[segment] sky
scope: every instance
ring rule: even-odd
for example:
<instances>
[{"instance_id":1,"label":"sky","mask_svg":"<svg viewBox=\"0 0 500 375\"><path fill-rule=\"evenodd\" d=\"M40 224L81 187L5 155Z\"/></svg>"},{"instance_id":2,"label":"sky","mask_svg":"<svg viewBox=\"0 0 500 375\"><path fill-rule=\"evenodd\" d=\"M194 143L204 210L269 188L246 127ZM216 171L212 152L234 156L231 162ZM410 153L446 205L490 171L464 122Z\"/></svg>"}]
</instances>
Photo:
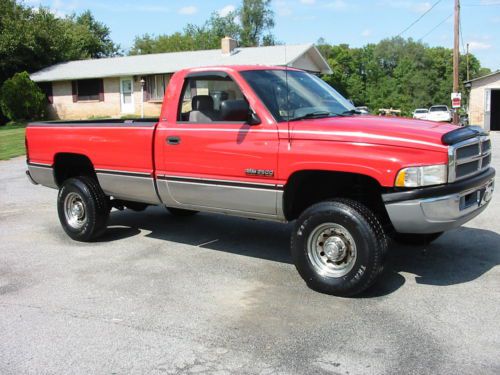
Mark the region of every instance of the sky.
<instances>
[{"instance_id":1,"label":"sky","mask_svg":"<svg viewBox=\"0 0 500 375\"><path fill-rule=\"evenodd\" d=\"M331 44L345 43L354 47L358 47L397 35L419 39L431 46L443 46L451 48L453 44L453 8L454 0L428 1L396 0L272 0L272 7L275 13L275 26L273 33L278 41L288 44L314 43L321 37ZM99 21L103 22L110 27L113 40L120 45L125 51L132 46L135 36L147 33L156 35L167 34L182 30L186 23L203 24L212 12L218 12L223 15L239 6L241 0L38 0L23 0L27 4L33 6L41 5L50 7L55 13L61 16L90 9ZM461 51L469 43L470 51L480 59L482 65L493 70L500 69L500 0L461 0L461 20L462 26ZM408 26L423 15L421 19L407 30Z\"/></svg>"}]
</instances>

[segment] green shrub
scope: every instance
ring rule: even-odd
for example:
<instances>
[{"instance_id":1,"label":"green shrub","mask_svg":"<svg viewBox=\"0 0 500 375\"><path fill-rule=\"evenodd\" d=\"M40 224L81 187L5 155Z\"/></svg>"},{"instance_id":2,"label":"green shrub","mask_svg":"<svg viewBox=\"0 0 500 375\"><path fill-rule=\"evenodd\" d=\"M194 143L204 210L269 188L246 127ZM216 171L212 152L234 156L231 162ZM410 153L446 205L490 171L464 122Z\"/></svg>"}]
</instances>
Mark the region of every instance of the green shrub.
<instances>
[{"instance_id":1,"label":"green shrub","mask_svg":"<svg viewBox=\"0 0 500 375\"><path fill-rule=\"evenodd\" d=\"M5 81L0 89L0 104L1 110L10 120L14 121L40 119L44 114L47 102L44 94L34 81L31 80L27 72L16 73L12 78Z\"/></svg>"}]
</instances>

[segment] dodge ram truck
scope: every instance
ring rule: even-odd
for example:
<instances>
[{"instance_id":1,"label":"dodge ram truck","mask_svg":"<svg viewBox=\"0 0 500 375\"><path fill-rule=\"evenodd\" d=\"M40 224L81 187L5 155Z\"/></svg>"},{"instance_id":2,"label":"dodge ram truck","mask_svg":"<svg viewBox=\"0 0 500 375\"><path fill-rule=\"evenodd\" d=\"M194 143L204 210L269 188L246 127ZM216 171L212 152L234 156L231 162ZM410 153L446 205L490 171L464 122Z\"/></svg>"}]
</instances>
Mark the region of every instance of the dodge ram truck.
<instances>
[{"instance_id":1,"label":"dodge ram truck","mask_svg":"<svg viewBox=\"0 0 500 375\"><path fill-rule=\"evenodd\" d=\"M482 212L492 198L495 170L490 166L491 145L488 135L479 127L460 128L452 125L418 120L360 115L349 101L315 75L296 69L267 66L222 66L181 70L173 75L167 88L159 119L97 120L30 123L26 132L28 178L34 183L58 189L57 209L62 228L75 241L92 241L104 232L111 208L141 210L150 205L166 206L172 215L189 216L200 211L282 222L295 222L291 238L291 254L297 270L309 287L320 292L343 296L352 296L368 288L382 271L390 239L407 243L423 244L432 241L445 231L460 226Z\"/></svg>"}]
</instances>

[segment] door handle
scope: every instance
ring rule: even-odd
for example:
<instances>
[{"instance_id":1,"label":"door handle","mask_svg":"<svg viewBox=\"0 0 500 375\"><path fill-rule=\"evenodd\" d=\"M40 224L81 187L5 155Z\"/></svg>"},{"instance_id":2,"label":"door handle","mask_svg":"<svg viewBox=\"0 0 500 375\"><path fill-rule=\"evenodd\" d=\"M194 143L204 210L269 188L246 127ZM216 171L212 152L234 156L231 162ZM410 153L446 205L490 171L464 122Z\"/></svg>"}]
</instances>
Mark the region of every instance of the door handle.
<instances>
[{"instance_id":1,"label":"door handle","mask_svg":"<svg viewBox=\"0 0 500 375\"><path fill-rule=\"evenodd\" d=\"M167 137L167 143L170 145L176 145L180 144L181 138L177 136L171 136Z\"/></svg>"}]
</instances>

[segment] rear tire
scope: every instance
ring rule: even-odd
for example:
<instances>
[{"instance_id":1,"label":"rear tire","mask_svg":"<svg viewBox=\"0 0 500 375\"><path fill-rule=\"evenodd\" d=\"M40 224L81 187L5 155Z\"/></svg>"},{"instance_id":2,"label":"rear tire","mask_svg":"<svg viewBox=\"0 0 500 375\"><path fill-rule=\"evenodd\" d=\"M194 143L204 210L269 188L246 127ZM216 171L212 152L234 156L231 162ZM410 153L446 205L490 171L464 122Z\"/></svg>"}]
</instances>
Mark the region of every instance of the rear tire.
<instances>
[{"instance_id":1,"label":"rear tire","mask_svg":"<svg viewBox=\"0 0 500 375\"><path fill-rule=\"evenodd\" d=\"M94 240L101 235L105 231L110 210L108 200L97 182L92 178L84 176L74 178L70 178L64 182L59 191L57 204L59 219L64 230L73 240L86 242Z\"/></svg>"},{"instance_id":2,"label":"rear tire","mask_svg":"<svg viewBox=\"0 0 500 375\"><path fill-rule=\"evenodd\" d=\"M336 199L331 201L326 201L315 204L304 211L297 220L291 242L291 252L296 267L299 273L310 288L317 291L338 296L352 296L361 292L370 287L382 271L384 259L387 251L387 239L379 219L365 206L355 201L348 199Z\"/></svg>"},{"instance_id":3,"label":"rear tire","mask_svg":"<svg viewBox=\"0 0 500 375\"><path fill-rule=\"evenodd\" d=\"M400 244L414 246L421 246L429 244L440 237L444 232L433 233L427 234L400 233L395 232L391 237L394 241Z\"/></svg>"},{"instance_id":4,"label":"rear tire","mask_svg":"<svg viewBox=\"0 0 500 375\"><path fill-rule=\"evenodd\" d=\"M187 217L192 216L198 213L200 211L189 210L177 208L170 207L166 207L169 212L174 216L181 217Z\"/></svg>"}]
</instances>

